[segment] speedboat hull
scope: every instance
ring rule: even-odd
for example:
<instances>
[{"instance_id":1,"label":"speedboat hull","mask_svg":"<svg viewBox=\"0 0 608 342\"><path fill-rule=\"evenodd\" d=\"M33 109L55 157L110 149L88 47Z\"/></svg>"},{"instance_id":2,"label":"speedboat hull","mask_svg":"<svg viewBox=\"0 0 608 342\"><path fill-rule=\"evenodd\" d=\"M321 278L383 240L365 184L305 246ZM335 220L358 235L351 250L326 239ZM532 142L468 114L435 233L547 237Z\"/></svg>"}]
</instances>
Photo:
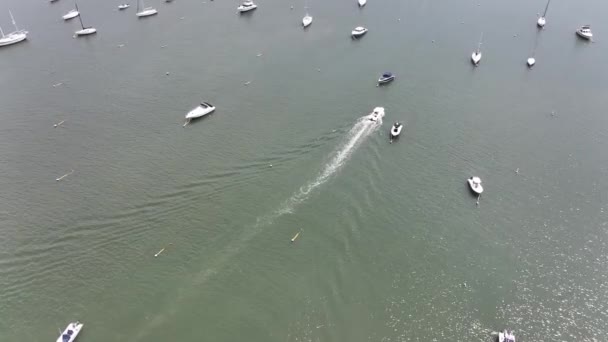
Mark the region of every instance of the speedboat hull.
<instances>
[{"instance_id":1,"label":"speedboat hull","mask_svg":"<svg viewBox=\"0 0 608 342\"><path fill-rule=\"evenodd\" d=\"M383 116L384 118L385 112L384 107L378 107L374 108L373 112L366 116L366 119L374 123L381 123L382 121Z\"/></svg>"},{"instance_id":2,"label":"speedboat hull","mask_svg":"<svg viewBox=\"0 0 608 342\"><path fill-rule=\"evenodd\" d=\"M544 17L539 17L537 21L537 25L539 28L543 28L545 26L546 22L546 18Z\"/></svg>"},{"instance_id":3,"label":"speedboat hull","mask_svg":"<svg viewBox=\"0 0 608 342\"><path fill-rule=\"evenodd\" d=\"M308 16L307 14L302 20L302 24L304 28L310 26L313 20L312 16Z\"/></svg>"},{"instance_id":4,"label":"speedboat hull","mask_svg":"<svg viewBox=\"0 0 608 342\"><path fill-rule=\"evenodd\" d=\"M68 325L65 329L57 339L56 342L74 342L79 334L83 327L83 324L77 321L78 322L73 322L68 324Z\"/></svg>"},{"instance_id":5,"label":"speedboat hull","mask_svg":"<svg viewBox=\"0 0 608 342\"><path fill-rule=\"evenodd\" d=\"M216 108L212 105L206 102L202 102L201 104L186 114L185 118L187 123L191 120L200 118L210 114L214 112Z\"/></svg>"},{"instance_id":6,"label":"speedboat hull","mask_svg":"<svg viewBox=\"0 0 608 342\"><path fill-rule=\"evenodd\" d=\"M136 16L141 18L142 17L146 17L158 14L158 12L156 9L152 8L148 8L136 13Z\"/></svg>"},{"instance_id":7,"label":"speedboat hull","mask_svg":"<svg viewBox=\"0 0 608 342\"><path fill-rule=\"evenodd\" d=\"M482 57L482 56L481 52L473 52L471 58L471 62L476 66L478 65Z\"/></svg>"},{"instance_id":8,"label":"speedboat hull","mask_svg":"<svg viewBox=\"0 0 608 342\"><path fill-rule=\"evenodd\" d=\"M482 194L484 190L481 184L481 181L479 177L471 177L467 179L468 184L470 189L473 193L478 195Z\"/></svg>"},{"instance_id":9,"label":"speedboat hull","mask_svg":"<svg viewBox=\"0 0 608 342\"><path fill-rule=\"evenodd\" d=\"M361 27L356 27L351 33L352 38L360 38L365 35L368 31L368 29Z\"/></svg>"},{"instance_id":10,"label":"speedboat hull","mask_svg":"<svg viewBox=\"0 0 608 342\"><path fill-rule=\"evenodd\" d=\"M1 38L0 39L0 47L2 46L6 46L15 44L23 41L27 39L27 32L25 31L20 31L22 32L18 32L7 35Z\"/></svg>"},{"instance_id":11,"label":"speedboat hull","mask_svg":"<svg viewBox=\"0 0 608 342\"><path fill-rule=\"evenodd\" d=\"M257 5L254 4L250 6L244 6L242 5L237 8L238 12L241 13L246 13L254 10L257 9Z\"/></svg>"},{"instance_id":12,"label":"speedboat hull","mask_svg":"<svg viewBox=\"0 0 608 342\"><path fill-rule=\"evenodd\" d=\"M79 12L75 10L73 10L61 17L65 20L69 20L77 17L78 15L79 17Z\"/></svg>"},{"instance_id":13,"label":"speedboat hull","mask_svg":"<svg viewBox=\"0 0 608 342\"><path fill-rule=\"evenodd\" d=\"M81 30L79 30L75 32L76 36L84 36L94 34L98 31L94 28L90 27L91 28L85 28Z\"/></svg>"},{"instance_id":14,"label":"speedboat hull","mask_svg":"<svg viewBox=\"0 0 608 342\"><path fill-rule=\"evenodd\" d=\"M593 34L589 32L590 33L582 32L581 30L577 30L576 33L580 38L587 40L591 40L593 36Z\"/></svg>"},{"instance_id":15,"label":"speedboat hull","mask_svg":"<svg viewBox=\"0 0 608 342\"><path fill-rule=\"evenodd\" d=\"M124 5L119 5L118 8L120 10L124 10L130 7L130 5L128 4L122 4Z\"/></svg>"},{"instance_id":16,"label":"speedboat hull","mask_svg":"<svg viewBox=\"0 0 608 342\"><path fill-rule=\"evenodd\" d=\"M393 75L389 77L382 77L378 80L378 84L380 85L387 84L395 80L395 76Z\"/></svg>"}]
</instances>

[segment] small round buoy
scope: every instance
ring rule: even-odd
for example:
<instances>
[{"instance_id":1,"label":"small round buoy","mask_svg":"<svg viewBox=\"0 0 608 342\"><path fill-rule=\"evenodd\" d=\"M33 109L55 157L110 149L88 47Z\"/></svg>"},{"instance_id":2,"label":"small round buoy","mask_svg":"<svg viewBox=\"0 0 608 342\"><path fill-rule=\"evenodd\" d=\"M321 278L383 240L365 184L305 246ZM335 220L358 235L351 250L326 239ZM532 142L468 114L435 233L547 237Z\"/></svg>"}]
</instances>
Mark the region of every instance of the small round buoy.
<instances>
[{"instance_id":1,"label":"small round buoy","mask_svg":"<svg viewBox=\"0 0 608 342\"><path fill-rule=\"evenodd\" d=\"M272 164L268 164L270 165L268 166L272 168L274 166Z\"/></svg>"},{"instance_id":2,"label":"small round buoy","mask_svg":"<svg viewBox=\"0 0 608 342\"><path fill-rule=\"evenodd\" d=\"M292 6L289 8L292 10L295 8Z\"/></svg>"},{"instance_id":3,"label":"small round buoy","mask_svg":"<svg viewBox=\"0 0 608 342\"><path fill-rule=\"evenodd\" d=\"M171 73L167 72L166 71L166 75L169 75Z\"/></svg>"},{"instance_id":4,"label":"small round buoy","mask_svg":"<svg viewBox=\"0 0 608 342\"><path fill-rule=\"evenodd\" d=\"M436 40L432 40L432 43L436 42L434 41Z\"/></svg>"}]
</instances>

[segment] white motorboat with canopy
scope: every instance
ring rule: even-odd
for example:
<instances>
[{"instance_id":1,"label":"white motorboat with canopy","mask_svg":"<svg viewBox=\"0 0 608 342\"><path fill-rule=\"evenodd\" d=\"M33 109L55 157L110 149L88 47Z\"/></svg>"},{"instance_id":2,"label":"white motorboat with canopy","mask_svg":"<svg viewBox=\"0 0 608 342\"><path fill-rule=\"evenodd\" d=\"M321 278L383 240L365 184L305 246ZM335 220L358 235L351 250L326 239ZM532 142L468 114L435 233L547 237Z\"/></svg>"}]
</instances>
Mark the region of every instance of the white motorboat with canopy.
<instances>
[{"instance_id":1,"label":"white motorboat with canopy","mask_svg":"<svg viewBox=\"0 0 608 342\"><path fill-rule=\"evenodd\" d=\"M385 114L385 110L384 107L377 107L375 108L374 108L373 112L366 116L366 119L375 123L381 123L383 118Z\"/></svg>"},{"instance_id":2,"label":"white motorboat with canopy","mask_svg":"<svg viewBox=\"0 0 608 342\"><path fill-rule=\"evenodd\" d=\"M382 74L378 81L378 84L384 84L392 82L395 78L395 76L393 73L389 72L386 72Z\"/></svg>"},{"instance_id":3,"label":"white motorboat with canopy","mask_svg":"<svg viewBox=\"0 0 608 342\"><path fill-rule=\"evenodd\" d=\"M351 34L353 38L357 38L361 37L367 33L368 31L368 29L364 27L358 26L360 27L356 27L351 33Z\"/></svg>"},{"instance_id":4,"label":"white motorboat with canopy","mask_svg":"<svg viewBox=\"0 0 608 342\"><path fill-rule=\"evenodd\" d=\"M591 31L590 25L583 25L583 26L578 29L577 28L576 34L580 37L587 40L591 40L593 36L592 32Z\"/></svg>"},{"instance_id":5,"label":"white motorboat with canopy","mask_svg":"<svg viewBox=\"0 0 608 342\"><path fill-rule=\"evenodd\" d=\"M252 1L246 1L237 8L238 12L243 13L251 11L256 9L257 7L257 5Z\"/></svg>"},{"instance_id":6,"label":"white motorboat with canopy","mask_svg":"<svg viewBox=\"0 0 608 342\"><path fill-rule=\"evenodd\" d=\"M482 193L484 189L483 188L481 184L481 180L479 177L475 176L468 178L467 181L469 185L471 190L475 193L479 195Z\"/></svg>"},{"instance_id":7,"label":"white motorboat with canopy","mask_svg":"<svg viewBox=\"0 0 608 342\"><path fill-rule=\"evenodd\" d=\"M188 112L185 117L186 118L186 122L184 126L188 124L191 120L200 118L209 114L215 111L216 108L214 106L207 102L201 102L200 105Z\"/></svg>"}]
</instances>

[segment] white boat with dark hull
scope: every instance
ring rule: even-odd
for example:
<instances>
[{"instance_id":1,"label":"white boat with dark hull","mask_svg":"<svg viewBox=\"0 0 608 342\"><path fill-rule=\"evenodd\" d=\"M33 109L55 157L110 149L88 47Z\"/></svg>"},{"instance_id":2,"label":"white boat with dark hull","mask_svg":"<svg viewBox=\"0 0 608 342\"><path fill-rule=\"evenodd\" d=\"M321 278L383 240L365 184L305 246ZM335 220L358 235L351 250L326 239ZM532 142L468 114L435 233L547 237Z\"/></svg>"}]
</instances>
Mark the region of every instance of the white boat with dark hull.
<instances>
[{"instance_id":1,"label":"white boat with dark hull","mask_svg":"<svg viewBox=\"0 0 608 342\"><path fill-rule=\"evenodd\" d=\"M75 322L69 323L67 327L65 329L57 339L56 342L74 342L79 334L83 327L83 324L77 321Z\"/></svg>"},{"instance_id":2,"label":"white boat with dark hull","mask_svg":"<svg viewBox=\"0 0 608 342\"><path fill-rule=\"evenodd\" d=\"M386 72L382 74L378 81L378 84L381 85L386 84L391 82L395 79L395 75L390 72Z\"/></svg>"},{"instance_id":3,"label":"white boat with dark hull","mask_svg":"<svg viewBox=\"0 0 608 342\"><path fill-rule=\"evenodd\" d=\"M5 35L2 29L0 27L0 35L1 33L0 42L0 47L5 46L12 45L18 43L27 39L28 31L18 29L16 22L13 16L11 11L9 11L10 16L15 29L16 30Z\"/></svg>"},{"instance_id":4,"label":"white boat with dark hull","mask_svg":"<svg viewBox=\"0 0 608 342\"><path fill-rule=\"evenodd\" d=\"M484 192L482 191L484 190L481 184L481 179L478 177L475 176L468 178L467 181L472 192L474 192L474 193L479 195Z\"/></svg>"},{"instance_id":5,"label":"white boat with dark hull","mask_svg":"<svg viewBox=\"0 0 608 342\"><path fill-rule=\"evenodd\" d=\"M82 20L82 15L79 15L79 19L81 26L81 30L75 31L76 36L84 36L94 34L98 31L93 27L85 27ZM78 10L77 3L76 5L76 9Z\"/></svg>"},{"instance_id":6,"label":"white boat with dark hull","mask_svg":"<svg viewBox=\"0 0 608 342\"><path fill-rule=\"evenodd\" d=\"M481 49L483 34L483 32L482 31L480 38L480 39L477 50L475 50L472 54L471 59L472 63L476 66L478 65L482 57Z\"/></svg>"},{"instance_id":7,"label":"white boat with dark hull","mask_svg":"<svg viewBox=\"0 0 608 342\"><path fill-rule=\"evenodd\" d=\"M244 13L257 9L257 5L252 1L246 1L237 8L237 9L239 13Z\"/></svg>"},{"instance_id":8,"label":"white boat with dark hull","mask_svg":"<svg viewBox=\"0 0 608 342\"><path fill-rule=\"evenodd\" d=\"M527 64L529 68L533 67L535 65L535 61L536 62L534 57L531 57L527 59Z\"/></svg>"},{"instance_id":9,"label":"white boat with dark hull","mask_svg":"<svg viewBox=\"0 0 608 342\"><path fill-rule=\"evenodd\" d=\"M590 25L583 25L578 29L576 30L576 34L580 37L587 40L591 40L593 36L592 32L591 31Z\"/></svg>"},{"instance_id":10,"label":"white boat with dark hull","mask_svg":"<svg viewBox=\"0 0 608 342\"><path fill-rule=\"evenodd\" d=\"M510 331L506 329L498 333L498 342L516 342L515 335L514 337L513 331Z\"/></svg>"},{"instance_id":11,"label":"white boat with dark hull","mask_svg":"<svg viewBox=\"0 0 608 342\"><path fill-rule=\"evenodd\" d=\"M384 107L378 107L374 108L373 112L366 116L366 119L375 123L381 123L382 121L383 116L384 118L385 112Z\"/></svg>"},{"instance_id":12,"label":"white boat with dark hull","mask_svg":"<svg viewBox=\"0 0 608 342\"><path fill-rule=\"evenodd\" d=\"M67 21L68 20L72 19L78 16L79 16L79 12L77 9L73 9L69 11L69 12L62 16L63 19Z\"/></svg>"},{"instance_id":13,"label":"white boat with dark hull","mask_svg":"<svg viewBox=\"0 0 608 342\"><path fill-rule=\"evenodd\" d=\"M145 0L138 0L137 5L137 7L136 16L142 18L142 17L146 17L158 14L158 12L155 8L151 7L146 7L144 2L143 1ZM141 6L140 4L141 1Z\"/></svg>"},{"instance_id":14,"label":"white boat with dark hull","mask_svg":"<svg viewBox=\"0 0 608 342\"><path fill-rule=\"evenodd\" d=\"M118 9L120 10L124 10L130 7L130 4L125 3L125 4L118 5Z\"/></svg>"},{"instance_id":15,"label":"white boat with dark hull","mask_svg":"<svg viewBox=\"0 0 608 342\"><path fill-rule=\"evenodd\" d=\"M545 26L546 22L546 16L550 2L552 0L548 0L544 11L543 15L539 17L537 21L537 25L539 28L543 28Z\"/></svg>"},{"instance_id":16,"label":"white boat with dark hull","mask_svg":"<svg viewBox=\"0 0 608 342\"><path fill-rule=\"evenodd\" d=\"M356 27L351 33L351 36L354 38L359 38L366 34L368 31L368 29L364 27L358 26L360 27Z\"/></svg>"},{"instance_id":17,"label":"white boat with dark hull","mask_svg":"<svg viewBox=\"0 0 608 342\"><path fill-rule=\"evenodd\" d=\"M366 5L367 0L358 0L358 6L362 8L363 7Z\"/></svg>"},{"instance_id":18,"label":"white boat with dark hull","mask_svg":"<svg viewBox=\"0 0 608 342\"><path fill-rule=\"evenodd\" d=\"M302 20L302 24L304 28L306 28L311 25L312 21L313 21L313 17L311 16L307 13L303 18Z\"/></svg>"},{"instance_id":19,"label":"white boat with dark hull","mask_svg":"<svg viewBox=\"0 0 608 342\"><path fill-rule=\"evenodd\" d=\"M201 102L200 105L193 109L185 115L186 122L184 126L188 124L191 120L200 118L214 112L216 108L214 106L207 102Z\"/></svg>"},{"instance_id":20,"label":"white boat with dark hull","mask_svg":"<svg viewBox=\"0 0 608 342\"><path fill-rule=\"evenodd\" d=\"M403 127L403 126L401 123L397 122L395 122L391 128L390 133L390 135L391 141L398 138L400 134Z\"/></svg>"}]
</instances>

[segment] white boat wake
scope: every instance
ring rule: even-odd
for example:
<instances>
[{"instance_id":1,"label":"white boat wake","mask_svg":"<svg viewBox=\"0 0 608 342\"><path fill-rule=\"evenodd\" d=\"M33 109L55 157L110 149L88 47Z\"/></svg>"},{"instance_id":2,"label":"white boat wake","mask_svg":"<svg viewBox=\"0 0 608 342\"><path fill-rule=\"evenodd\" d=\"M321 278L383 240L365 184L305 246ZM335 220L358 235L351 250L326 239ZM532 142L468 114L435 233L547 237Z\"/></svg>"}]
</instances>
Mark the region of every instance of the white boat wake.
<instances>
[{"instance_id":1,"label":"white boat wake","mask_svg":"<svg viewBox=\"0 0 608 342\"><path fill-rule=\"evenodd\" d=\"M262 218L258 218L256 226L269 224L282 215L293 213L293 210L301 203L308 199L312 191L329 180L331 176L339 170L363 141L379 127L383 124L381 118L376 122L370 121L366 116L359 119L349 132L345 141L332 155L331 158L316 178L303 186L287 200L274 212L270 215Z\"/></svg>"}]
</instances>

